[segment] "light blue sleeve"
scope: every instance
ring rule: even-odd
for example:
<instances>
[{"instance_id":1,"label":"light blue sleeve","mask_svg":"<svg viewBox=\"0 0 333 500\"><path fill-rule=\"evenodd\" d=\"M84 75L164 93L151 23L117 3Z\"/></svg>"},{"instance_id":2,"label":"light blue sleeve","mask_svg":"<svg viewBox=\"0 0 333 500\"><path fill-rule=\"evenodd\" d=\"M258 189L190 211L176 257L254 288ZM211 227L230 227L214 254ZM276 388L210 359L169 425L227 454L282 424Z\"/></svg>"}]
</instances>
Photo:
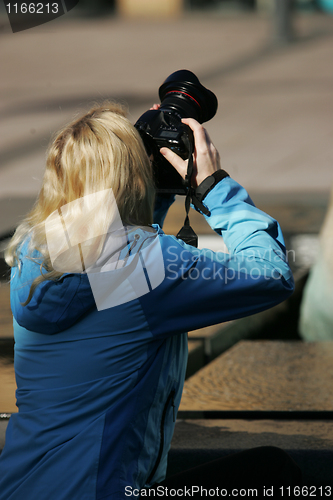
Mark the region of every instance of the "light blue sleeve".
<instances>
[{"instance_id":1,"label":"light blue sleeve","mask_svg":"<svg viewBox=\"0 0 333 500\"><path fill-rule=\"evenodd\" d=\"M203 201L211 213L206 219L212 228L223 237L229 253L215 252L208 249L200 250L188 245L172 236L165 235L159 228L159 233L165 268L165 278L159 286L139 299L152 333L156 336L167 336L251 315L274 306L286 299L294 292L294 280L287 260L283 237L279 224L271 217L255 207L245 189L231 178L223 178L208 194Z\"/></svg>"},{"instance_id":2,"label":"light blue sleeve","mask_svg":"<svg viewBox=\"0 0 333 500\"><path fill-rule=\"evenodd\" d=\"M287 254L281 228L277 221L256 207L249 196L246 190L231 178L227 177L218 183L207 195L203 202L210 211L211 215L205 217L212 229L222 236L229 251L229 257L225 256L225 262L230 268L237 269L240 263L253 273L271 272L273 277L279 273L287 280L292 279L292 274L287 261Z\"/></svg>"}]
</instances>

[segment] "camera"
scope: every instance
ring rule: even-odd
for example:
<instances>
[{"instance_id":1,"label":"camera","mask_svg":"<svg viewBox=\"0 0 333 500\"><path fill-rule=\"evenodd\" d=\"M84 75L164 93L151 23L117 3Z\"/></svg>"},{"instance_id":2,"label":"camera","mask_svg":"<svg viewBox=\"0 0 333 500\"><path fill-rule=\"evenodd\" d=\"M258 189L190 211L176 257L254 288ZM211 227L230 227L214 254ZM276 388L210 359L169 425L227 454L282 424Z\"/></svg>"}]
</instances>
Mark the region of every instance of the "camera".
<instances>
[{"instance_id":1,"label":"camera","mask_svg":"<svg viewBox=\"0 0 333 500\"><path fill-rule=\"evenodd\" d=\"M208 121L215 115L218 104L215 94L203 86L193 72L186 70L180 70L171 74L159 88L159 94L161 105L158 110L150 110L144 113L137 121L135 125L143 140L148 155L153 157L154 179L157 193L187 195L187 184L173 167L159 152L160 148L167 147L184 159L188 159L194 149L194 142L192 130L186 125L181 122L181 118L193 118L200 123Z\"/></svg>"}]
</instances>

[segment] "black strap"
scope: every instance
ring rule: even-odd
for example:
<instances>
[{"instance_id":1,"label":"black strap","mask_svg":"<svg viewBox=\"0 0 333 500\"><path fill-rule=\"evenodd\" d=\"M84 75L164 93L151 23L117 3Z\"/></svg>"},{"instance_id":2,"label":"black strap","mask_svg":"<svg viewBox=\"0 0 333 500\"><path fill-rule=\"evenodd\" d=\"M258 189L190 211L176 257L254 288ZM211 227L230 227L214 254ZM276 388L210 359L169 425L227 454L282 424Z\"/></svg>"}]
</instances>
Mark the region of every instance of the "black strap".
<instances>
[{"instance_id":1,"label":"black strap","mask_svg":"<svg viewBox=\"0 0 333 500\"><path fill-rule=\"evenodd\" d=\"M196 209L209 217L211 214L207 207L203 205L202 201L213 187L224 178L230 176L227 172L221 169L215 172L202 181L196 189L191 188L191 179L193 172L193 160L194 142L189 140L189 152L187 173L185 177L185 186L187 190L185 201L185 207L186 215L183 227L181 228L176 237L181 240L190 245L196 247L198 246L198 238L194 230L190 225L189 216L191 201Z\"/></svg>"},{"instance_id":2,"label":"black strap","mask_svg":"<svg viewBox=\"0 0 333 500\"><path fill-rule=\"evenodd\" d=\"M197 248L198 244L198 238L194 230L190 225L189 215L190 206L193 193L193 190L191 186L191 179L193 172L193 157L194 145L193 141L189 141L189 152L187 173L185 177L185 186L187 190L185 201L185 207L186 215L183 227L181 228L176 237L181 240L188 244Z\"/></svg>"},{"instance_id":3,"label":"black strap","mask_svg":"<svg viewBox=\"0 0 333 500\"><path fill-rule=\"evenodd\" d=\"M200 211L205 215L210 216L210 211L203 205L202 201L206 196L215 186L219 182L226 177L229 177L229 173L221 169L215 172L210 176L203 180L200 184L194 191L192 198L192 202L196 209Z\"/></svg>"},{"instance_id":4,"label":"black strap","mask_svg":"<svg viewBox=\"0 0 333 500\"><path fill-rule=\"evenodd\" d=\"M195 190L192 195L192 202L196 209L206 215L210 217L211 213L208 209L208 208L203 205L196 197L195 194Z\"/></svg>"},{"instance_id":5,"label":"black strap","mask_svg":"<svg viewBox=\"0 0 333 500\"><path fill-rule=\"evenodd\" d=\"M223 179L226 177L229 177L229 175L225 170L219 169L202 181L198 187L195 190L194 197L201 203L206 196L213 188L218 183Z\"/></svg>"}]
</instances>

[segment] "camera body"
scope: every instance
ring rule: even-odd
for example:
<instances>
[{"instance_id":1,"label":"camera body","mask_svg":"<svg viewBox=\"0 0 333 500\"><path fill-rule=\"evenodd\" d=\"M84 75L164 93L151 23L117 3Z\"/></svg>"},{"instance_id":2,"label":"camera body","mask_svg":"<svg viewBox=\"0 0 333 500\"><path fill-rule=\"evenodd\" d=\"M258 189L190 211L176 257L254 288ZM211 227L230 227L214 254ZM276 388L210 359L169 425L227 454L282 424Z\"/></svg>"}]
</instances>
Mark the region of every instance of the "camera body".
<instances>
[{"instance_id":1,"label":"camera body","mask_svg":"<svg viewBox=\"0 0 333 500\"><path fill-rule=\"evenodd\" d=\"M168 110L150 110L143 114L135 125L139 131L144 143L148 155L153 157L153 165L155 185L158 193L175 194L186 194L186 189L185 182L179 174L159 152L160 148L165 147L169 148L182 158L187 159L189 155L191 141L193 146L193 134L191 129L181 122L182 116L175 112Z\"/></svg>"},{"instance_id":2,"label":"camera body","mask_svg":"<svg viewBox=\"0 0 333 500\"><path fill-rule=\"evenodd\" d=\"M210 120L215 114L217 109L217 98L211 91L202 86L197 77L191 72L187 70L180 70L170 75L161 86L158 91L162 106L157 110L150 110L144 113L137 121L135 125L143 140L148 155L153 157L153 165L155 185L158 193L187 195L187 187L184 180L165 158L159 152L160 148L167 147L185 160L194 149L194 142L192 130L186 125L181 122L181 118L194 118L200 123Z\"/></svg>"}]
</instances>

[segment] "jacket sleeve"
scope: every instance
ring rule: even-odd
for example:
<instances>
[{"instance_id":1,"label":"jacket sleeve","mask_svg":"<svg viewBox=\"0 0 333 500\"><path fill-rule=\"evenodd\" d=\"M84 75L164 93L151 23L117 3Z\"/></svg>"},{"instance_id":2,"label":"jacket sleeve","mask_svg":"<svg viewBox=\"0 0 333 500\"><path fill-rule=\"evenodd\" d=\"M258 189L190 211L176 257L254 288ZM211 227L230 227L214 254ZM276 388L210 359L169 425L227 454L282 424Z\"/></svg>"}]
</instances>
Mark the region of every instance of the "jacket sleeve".
<instances>
[{"instance_id":1,"label":"jacket sleeve","mask_svg":"<svg viewBox=\"0 0 333 500\"><path fill-rule=\"evenodd\" d=\"M164 258L165 278L159 286L139 298L153 335L168 335L196 329L253 314L274 306L288 297L293 292L294 286L293 276L287 261L283 237L278 223L268 215L256 208L245 189L228 176L218 183L205 197L204 202L210 212L210 216L206 216L207 222L222 237L230 253L214 252L208 249L198 250L171 236L165 235L160 229L160 241Z\"/></svg>"}]
</instances>

